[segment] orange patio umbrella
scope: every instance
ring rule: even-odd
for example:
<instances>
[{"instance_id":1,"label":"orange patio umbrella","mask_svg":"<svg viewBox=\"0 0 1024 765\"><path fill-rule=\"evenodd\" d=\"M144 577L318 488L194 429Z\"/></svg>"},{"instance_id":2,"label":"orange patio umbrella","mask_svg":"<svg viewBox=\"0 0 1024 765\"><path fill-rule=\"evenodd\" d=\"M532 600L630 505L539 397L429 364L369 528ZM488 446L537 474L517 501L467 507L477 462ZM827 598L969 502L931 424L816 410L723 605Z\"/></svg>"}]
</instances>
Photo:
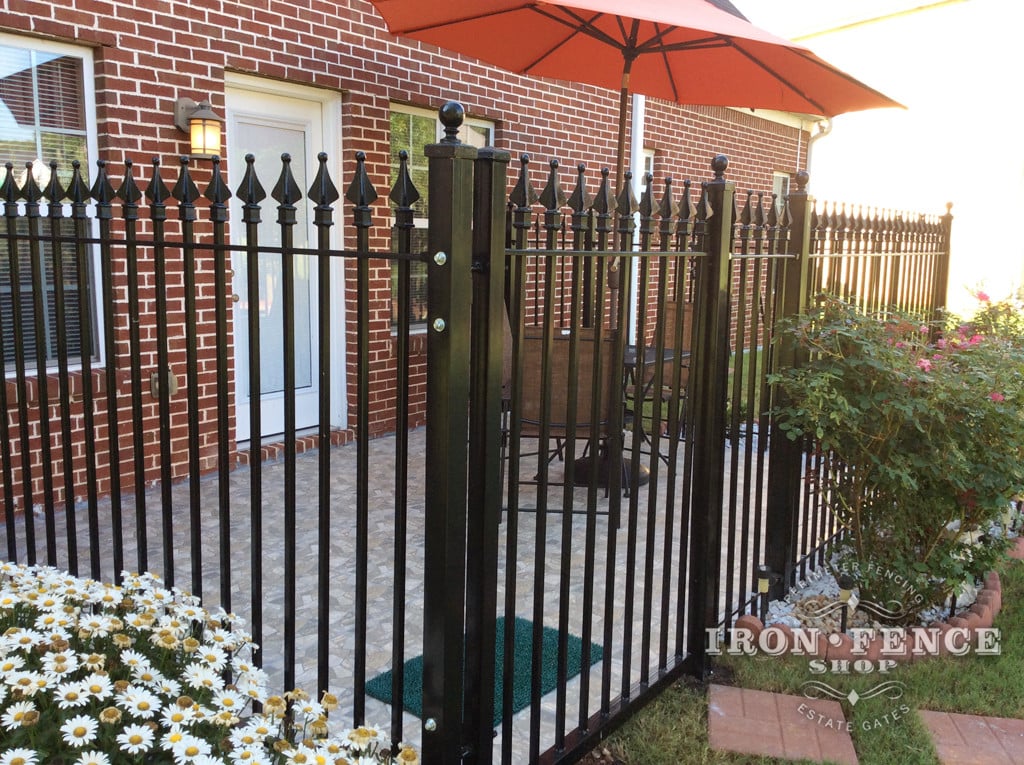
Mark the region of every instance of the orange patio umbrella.
<instances>
[{"instance_id":1,"label":"orange patio umbrella","mask_svg":"<svg viewBox=\"0 0 1024 765\"><path fill-rule=\"evenodd\" d=\"M427 42L522 74L588 83L620 92L617 181L621 188L628 93L632 90L679 103L772 109L828 117L845 112L881 107L900 107L898 103L819 58L808 49L763 30L740 17L707 0L373 0L392 34Z\"/></svg>"}]
</instances>

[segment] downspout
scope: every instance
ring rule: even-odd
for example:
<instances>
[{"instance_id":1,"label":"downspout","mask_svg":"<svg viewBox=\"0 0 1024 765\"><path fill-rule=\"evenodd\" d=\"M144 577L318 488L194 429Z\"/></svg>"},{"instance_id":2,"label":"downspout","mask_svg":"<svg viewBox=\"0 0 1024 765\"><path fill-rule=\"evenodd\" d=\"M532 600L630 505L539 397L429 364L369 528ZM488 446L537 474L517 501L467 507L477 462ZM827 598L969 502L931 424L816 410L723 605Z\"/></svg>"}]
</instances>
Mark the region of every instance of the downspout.
<instances>
[{"instance_id":1,"label":"downspout","mask_svg":"<svg viewBox=\"0 0 1024 765\"><path fill-rule=\"evenodd\" d=\"M831 117L816 123L818 131L810 136L807 149L807 157L806 170L813 180L812 165L812 153L815 143L831 133L833 128L833 121Z\"/></svg>"},{"instance_id":2,"label":"downspout","mask_svg":"<svg viewBox=\"0 0 1024 765\"><path fill-rule=\"evenodd\" d=\"M646 99L644 95L633 93L632 98L630 155L630 170L632 174L632 186L634 195L639 198L643 191L644 150L645 138L645 115ZM627 326L630 338L636 338L636 319L638 312L639 276L638 259L634 258L633 268L631 269L632 277L628 293L629 318ZM639 248L639 237L635 241L635 247ZM633 216L639 222L639 212Z\"/></svg>"}]
</instances>

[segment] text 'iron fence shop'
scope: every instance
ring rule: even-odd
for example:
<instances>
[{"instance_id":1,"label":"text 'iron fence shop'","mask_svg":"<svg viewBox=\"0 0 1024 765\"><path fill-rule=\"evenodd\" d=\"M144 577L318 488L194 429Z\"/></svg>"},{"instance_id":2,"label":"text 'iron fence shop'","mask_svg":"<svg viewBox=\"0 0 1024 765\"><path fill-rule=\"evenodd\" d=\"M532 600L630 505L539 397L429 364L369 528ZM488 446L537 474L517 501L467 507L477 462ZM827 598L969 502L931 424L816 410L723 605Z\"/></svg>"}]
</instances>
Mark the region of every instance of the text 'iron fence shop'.
<instances>
[{"instance_id":1,"label":"text 'iron fence shop'","mask_svg":"<svg viewBox=\"0 0 1024 765\"><path fill-rule=\"evenodd\" d=\"M140 185L129 161L118 179L102 161L90 186L81 167L52 169L45 184L8 166L3 181L0 347L6 380L0 391L4 523L1 532L8 557L117 580L125 567L149 570L249 619L263 665L286 689L306 681L339 694L353 725L390 716L393 739L419 742L425 763L566 762L575 760L630 712L685 672L706 672L705 633L749 609L760 564L776 572L778 589L820 565L839 528L814 480L829 458L773 432L768 373L802 360L773 340L776 321L803 311L826 289L867 307L893 305L931 317L945 301L950 219L814 203L803 172L787 199L734 190L725 156L714 158L712 179L698 184L646 177L640 198L577 165L569 175L553 160L538 194L523 156L509 195L509 153L460 144L461 107L449 103L439 112L447 137L428 147L430 218L426 252L412 252L414 189L403 158L393 187L391 230L374 224L379 203L360 154L346 194L352 213L342 233L333 212L340 197L321 154L309 191L301 190L287 155L275 170L271 206L252 157L232 196L215 161L201 195L185 158L170 189L156 161ZM426 428L410 430L411 346L426 345ZM419 260L427 270L426 334L410 333L410 265ZM391 277L396 271L396 324L370 298ZM305 389L312 392L315 429L303 431L296 409ZM387 437L369 437L383 405L396 425ZM390 343L395 367L381 368L372 349ZM386 236L391 252L371 251Z\"/></svg>"}]
</instances>

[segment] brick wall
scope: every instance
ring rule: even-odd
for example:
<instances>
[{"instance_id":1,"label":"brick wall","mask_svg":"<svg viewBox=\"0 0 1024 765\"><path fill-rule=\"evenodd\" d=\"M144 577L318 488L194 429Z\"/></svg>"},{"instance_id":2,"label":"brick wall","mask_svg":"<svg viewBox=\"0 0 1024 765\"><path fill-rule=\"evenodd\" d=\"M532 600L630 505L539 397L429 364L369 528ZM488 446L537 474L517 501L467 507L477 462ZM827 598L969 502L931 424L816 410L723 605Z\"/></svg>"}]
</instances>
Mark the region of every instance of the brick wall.
<instances>
[{"instance_id":1,"label":"brick wall","mask_svg":"<svg viewBox=\"0 0 1024 765\"><path fill-rule=\"evenodd\" d=\"M550 158L560 159L563 187L572 189L578 161L595 168L613 165L618 94L584 85L527 79L422 44L401 42L389 35L369 2L195 0L187 3L170 0L9 0L0 11L0 25L8 31L92 47L95 59L98 136L101 157L120 164L126 157L145 167L153 156L174 157L187 150L184 137L171 122L172 107L177 97L210 98L215 111L224 114L226 70L333 90L341 93L345 178L335 180L342 191L349 180L355 151L365 152L368 175L380 194L375 211L377 219L387 219L390 102L435 108L450 98L463 102L469 115L495 121L497 145L514 153L528 152L536 158L534 180L539 190ZM647 100L647 144L656 151L655 176L682 178L709 179L709 161L715 153L726 153L732 161L727 175L739 188L770 189L773 170L792 172L805 161L806 134L753 115L721 108L679 106ZM392 429L394 351L390 331L390 273L385 266L372 270L371 415L367 428L375 435ZM216 464L216 373L212 332L203 332L200 341L203 470ZM140 264L146 280L142 288L145 380L155 362L155 333L149 325L155 310L151 263ZM203 322L213 318L213 271L226 265L206 258L197 270L198 312ZM414 343L412 425L423 424L425 369L422 338ZM179 322L170 327L172 366L179 378L184 376L184 329ZM184 454L184 415L175 414L174 453ZM349 409L355 411L355 359L347 360ZM386 227L373 230L371 249L387 250L390 245ZM170 317L182 317L183 294L176 286L170 296ZM346 306L355 305L354 272L347 274ZM127 350L127 320L115 326L120 349ZM201 191L209 173L206 164L192 168ZM347 348L355 349L354 319L347 322ZM155 403L147 401L146 427L155 425ZM116 266L120 298L124 299L124 264ZM170 285L180 285L180 265L171 264ZM345 246L353 246L353 228L344 225ZM170 186L177 168L161 171ZM122 422L131 416L126 394ZM158 476L151 457L149 475ZM174 401L185 401L183 390Z\"/></svg>"}]
</instances>

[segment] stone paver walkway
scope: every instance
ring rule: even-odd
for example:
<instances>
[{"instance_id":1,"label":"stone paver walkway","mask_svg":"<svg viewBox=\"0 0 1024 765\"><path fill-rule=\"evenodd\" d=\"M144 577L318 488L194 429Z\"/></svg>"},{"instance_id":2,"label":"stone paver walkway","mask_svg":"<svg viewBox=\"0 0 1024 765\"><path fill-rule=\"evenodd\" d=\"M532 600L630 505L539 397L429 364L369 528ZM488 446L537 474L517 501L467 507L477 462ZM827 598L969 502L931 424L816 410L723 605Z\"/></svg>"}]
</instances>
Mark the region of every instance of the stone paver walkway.
<instances>
[{"instance_id":1,"label":"stone paver walkway","mask_svg":"<svg viewBox=\"0 0 1024 765\"><path fill-rule=\"evenodd\" d=\"M1024 720L1000 718L920 710L919 715L930 733L940 762L944 765L1024 765Z\"/></svg>"},{"instance_id":2,"label":"stone paver walkway","mask_svg":"<svg viewBox=\"0 0 1024 765\"><path fill-rule=\"evenodd\" d=\"M836 701L814 700L799 696L717 685L711 685L709 691L708 722L709 743L712 749L795 760L803 759L847 765L857 765L858 761L840 704Z\"/></svg>"}]
</instances>

